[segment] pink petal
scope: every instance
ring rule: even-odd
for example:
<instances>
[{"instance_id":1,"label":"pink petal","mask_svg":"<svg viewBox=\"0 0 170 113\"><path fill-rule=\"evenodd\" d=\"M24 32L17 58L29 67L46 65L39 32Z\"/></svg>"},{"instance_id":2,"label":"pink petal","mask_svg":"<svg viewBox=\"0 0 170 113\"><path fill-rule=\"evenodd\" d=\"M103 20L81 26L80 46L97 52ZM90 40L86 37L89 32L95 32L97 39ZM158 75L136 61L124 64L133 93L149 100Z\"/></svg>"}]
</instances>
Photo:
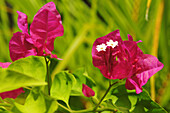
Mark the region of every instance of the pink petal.
<instances>
[{"instance_id":1,"label":"pink petal","mask_svg":"<svg viewBox=\"0 0 170 113\"><path fill-rule=\"evenodd\" d=\"M38 49L38 55L43 55L43 51L46 47L49 51L52 51L54 48L54 39L59 36L62 36L64 31L62 24L60 23L58 18L56 17L57 16L48 10L46 9L43 10L38 12L35 16L31 25L30 29L30 33L32 37L33 41L35 44L35 45Z\"/></svg>"},{"instance_id":2,"label":"pink petal","mask_svg":"<svg viewBox=\"0 0 170 113\"><path fill-rule=\"evenodd\" d=\"M128 34L128 39L129 41L133 41L133 40L132 36Z\"/></svg>"},{"instance_id":3,"label":"pink petal","mask_svg":"<svg viewBox=\"0 0 170 113\"><path fill-rule=\"evenodd\" d=\"M24 92L23 88L19 88L19 89L14 90L1 93L0 92L0 96L2 99L9 98L13 98L14 99L22 93L24 93Z\"/></svg>"},{"instance_id":4,"label":"pink petal","mask_svg":"<svg viewBox=\"0 0 170 113\"><path fill-rule=\"evenodd\" d=\"M37 15L45 9L46 9L54 14L55 14L58 19L60 23L61 24L62 24L61 17L59 13L56 9L56 7L54 3L52 2L50 2L46 4L37 12L36 16Z\"/></svg>"},{"instance_id":5,"label":"pink petal","mask_svg":"<svg viewBox=\"0 0 170 113\"><path fill-rule=\"evenodd\" d=\"M84 96L89 97L91 97L95 95L95 93L91 88L84 84L83 85L82 91L84 95Z\"/></svg>"},{"instance_id":6,"label":"pink petal","mask_svg":"<svg viewBox=\"0 0 170 113\"><path fill-rule=\"evenodd\" d=\"M100 52L100 53L96 50L96 46L101 44L103 44L101 43L106 44L106 42L110 40L117 41L118 41L121 45L123 41L122 40L120 36L119 30L116 30L112 32L107 35L96 39L93 45L92 52L92 57L99 57L103 56L103 52Z\"/></svg>"},{"instance_id":7,"label":"pink petal","mask_svg":"<svg viewBox=\"0 0 170 113\"><path fill-rule=\"evenodd\" d=\"M105 36L101 37L97 39L96 40L93 45L92 52L93 65L98 68L99 68L104 77L108 78L109 79L121 79L129 77L130 73L131 73L132 67L131 63L129 63L125 60L128 60L128 54L125 52L123 42L120 36L119 30L115 30L117 31L114 31ZM96 48L98 46L96 45L105 44L110 40L114 41L118 41L118 46L117 46L113 49L110 48L112 47L107 47L105 51L98 52ZM117 56L118 62L116 59Z\"/></svg>"},{"instance_id":8,"label":"pink petal","mask_svg":"<svg viewBox=\"0 0 170 113\"><path fill-rule=\"evenodd\" d=\"M130 54L129 55L129 61L130 59L132 63L134 59L135 60L137 56L142 55L143 54L142 50L138 47L136 42L134 41L123 41L125 46L124 49L128 50L127 51L126 53Z\"/></svg>"},{"instance_id":9,"label":"pink petal","mask_svg":"<svg viewBox=\"0 0 170 113\"><path fill-rule=\"evenodd\" d=\"M121 61L121 62L114 66L111 67L113 67L111 71L112 71L111 74L111 79L123 79L131 76L132 66L131 64L126 61Z\"/></svg>"},{"instance_id":10,"label":"pink petal","mask_svg":"<svg viewBox=\"0 0 170 113\"><path fill-rule=\"evenodd\" d=\"M131 90L135 89L137 94L141 93L142 91L142 86L141 88L139 83L140 83L139 79L137 79L137 77L132 78L134 79L128 78L126 80L125 87L130 90Z\"/></svg>"},{"instance_id":11,"label":"pink petal","mask_svg":"<svg viewBox=\"0 0 170 113\"><path fill-rule=\"evenodd\" d=\"M140 40L135 43L141 43L143 41L141 40Z\"/></svg>"},{"instance_id":12,"label":"pink petal","mask_svg":"<svg viewBox=\"0 0 170 113\"><path fill-rule=\"evenodd\" d=\"M96 46L102 44L102 43L106 44L106 42L110 40L117 41L118 41L121 45L123 41L122 40L120 36L119 30L116 30L112 32L107 35L96 39L93 45L92 52L92 57L97 55L98 53L97 49L96 51Z\"/></svg>"},{"instance_id":13,"label":"pink petal","mask_svg":"<svg viewBox=\"0 0 170 113\"><path fill-rule=\"evenodd\" d=\"M164 65L154 56L147 54L143 54L145 55L140 56L138 61L137 64L138 67L141 67L141 71L140 71L138 75L137 73L137 77L140 78L141 82L142 80L141 86L145 85L150 77L162 69Z\"/></svg>"},{"instance_id":14,"label":"pink petal","mask_svg":"<svg viewBox=\"0 0 170 113\"><path fill-rule=\"evenodd\" d=\"M32 55L36 55L36 50L33 45L29 43L26 39L28 39L31 37L26 33L17 32L15 33L14 33L12 38L11 39L9 43L10 56L12 61L18 60L18 59L26 57Z\"/></svg>"},{"instance_id":15,"label":"pink petal","mask_svg":"<svg viewBox=\"0 0 170 113\"><path fill-rule=\"evenodd\" d=\"M132 36L128 34L128 41L133 41L133 37ZM143 42L140 40L135 43L138 43Z\"/></svg>"},{"instance_id":16,"label":"pink petal","mask_svg":"<svg viewBox=\"0 0 170 113\"><path fill-rule=\"evenodd\" d=\"M136 92L137 94L141 92L142 90L142 86L146 84L149 79L149 78L162 69L164 65L160 62L158 60L155 56L150 55L146 54L141 55L143 56L138 56L138 60L139 59L136 65L138 65L136 66L141 68L141 69L137 74L132 77L127 79L126 82L125 87L126 85L126 88L130 90L135 89L136 89Z\"/></svg>"},{"instance_id":17,"label":"pink petal","mask_svg":"<svg viewBox=\"0 0 170 113\"><path fill-rule=\"evenodd\" d=\"M4 68L8 68L8 67L11 63L10 62L6 62L4 63L0 62L0 67Z\"/></svg>"},{"instance_id":18,"label":"pink petal","mask_svg":"<svg viewBox=\"0 0 170 113\"><path fill-rule=\"evenodd\" d=\"M17 11L18 15L18 27L23 31L21 32L28 33L28 26L27 19L27 15L24 14L24 13Z\"/></svg>"}]
</instances>

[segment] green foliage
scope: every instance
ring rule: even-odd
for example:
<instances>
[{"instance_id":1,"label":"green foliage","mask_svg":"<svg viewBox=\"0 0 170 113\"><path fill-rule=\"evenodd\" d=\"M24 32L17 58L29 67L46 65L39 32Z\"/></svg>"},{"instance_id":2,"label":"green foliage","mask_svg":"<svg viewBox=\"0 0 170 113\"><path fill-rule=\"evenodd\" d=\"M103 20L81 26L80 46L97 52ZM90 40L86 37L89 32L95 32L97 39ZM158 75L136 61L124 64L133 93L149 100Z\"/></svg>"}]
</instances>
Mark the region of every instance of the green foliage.
<instances>
[{"instance_id":1,"label":"green foliage","mask_svg":"<svg viewBox=\"0 0 170 113\"><path fill-rule=\"evenodd\" d=\"M32 91L31 91L26 100L24 105L18 104L19 103L14 103L15 106L12 111L15 113L54 113L57 109L58 107L57 102L49 98L44 96L41 92L36 92L36 93Z\"/></svg>"},{"instance_id":2,"label":"green foliage","mask_svg":"<svg viewBox=\"0 0 170 113\"><path fill-rule=\"evenodd\" d=\"M30 57L25 58L18 60L14 62L6 69L0 69L1 76L0 77L0 83L1 87L0 88L0 92L8 91L11 90L16 89L22 87L29 86L33 86L46 85L45 80L46 73L45 62L43 58L43 57L30 56Z\"/></svg>"},{"instance_id":3,"label":"green foliage","mask_svg":"<svg viewBox=\"0 0 170 113\"><path fill-rule=\"evenodd\" d=\"M42 87L34 87L32 88L23 105L14 101L11 101L11 111L15 113L28 113L32 112L37 113L54 113L56 110L61 112L63 111L84 113L87 112L92 112L93 110L94 109L90 109L77 111L72 110L69 108L70 104L70 96L73 95L77 98L84 95L82 95L82 85L83 83L88 85L89 86L94 88L95 84L93 79L89 77L87 73L84 68L79 68L72 74L67 71L63 71L57 74L56 75L52 83L51 92L50 90L51 95L49 96L45 94L41 88ZM166 113L166 111L151 99L149 95L145 89L141 94L137 94L133 91L126 90L125 86L120 83L110 91L105 101L101 104L107 108L98 108L97 111L104 111L106 110L113 111L116 109L120 112L127 113L131 112L133 113L137 112L144 113L146 112L151 113L155 113L159 112L162 113ZM34 68L37 68L43 72L46 72L46 70L43 70L45 65L43 58L44 57L31 56L30 57L24 58L17 61L10 65L9 68L5 69L0 69L2 76L0 76L1 77L7 76L3 79L2 80L2 92L4 88L9 90L14 89L19 87L30 86L34 86L37 81L43 81L44 77L42 72L41 75L36 75L36 73L34 73ZM64 105L58 103L58 100L65 102L68 107L67 109ZM15 81L13 82L9 82L11 83L7 85L5 84L6 80L13 80ZM8 111L5 107L1 107L1 111L7 112ZM4 101L2 99L2 105L5 105ZM98 102L93 100L93 104L97 102L98 104ZM37 65L34 65L30 62L33 62ZM8 76L12 77L12 79L10 78L8 79ZM16 81L18 82L15 84L13 83ZM37 79L37 76L39 76L39 79ZM66 109L64 110L60 109L62 108ZM43 84L37 84L40 85L45 85ZM36 80L36 82L35 81L32 80ZM26 68L28 69L23 69ZM117 86L120 85L122 86Z\"/></svg>"},{"instance_id":4,"label":"green foliage","mask_svg":"<svg viewBox=\"0 0 170 113\"><path fill-rule=\"evenodd\" d=\"M144 89L142 93L138 94L136 94L136 92L134 90L130 91L126 89L124 85L122 85L120 86L115 89L111 90L109 95L108 95L110 99L111 100L114 107L120 111L124 113L130 113L128 112L134 113L138 113L136 112L143 113L167 113L162 107L152 100L147 91Z\"/></svg>"},{"instance_id":5,"label":"green foliage","mask_svg":"<svg viewBox=\"0 0 170 113\"><path fill-rule=\"evenodd\" d=\"M18 72L21 73L22 73L35 78L42 81L45 81L46 75L46 64L44 58L44 57L33 56L29 56L29 57L24 58L16 61L11 64L8 68L9 70L13 70Z\"/></svg>"},{"instance_id":6,"label":"green foliage","mask_svg":"<svg viewBox=\"0 0 170 113\"><path fill-rule=\"evenodd\" d=\"M71 92L71 90L76 81L75 80L74 76L71 74L67 72L61 72L59 73L55 76L51 89L50 93L51 91L51 96L59 100L62 100L67 103L68 106L68 104L69 96Z\"/></svg>"},{"instance_id":7,"label":"green foliage","mask_svg":"<svg viewBox=\"0 0 170 113\"><path fill-rule=\"evenodd\" d=\"M89 77L87 73L84 68L80 68L76 70L73 74L76 80L76 84L73 86L72 91L72 95L78 96L82 96L82 84L86 84L87 86L91 87L91 88L95 86L95 83L93 79Z\"/></svg>"},{"instance_id":8,"label":"green foliage","mask_svg":"<svg viewBox=\"0 0 170 113\"><path fill-rule=\"evenodd\" d=\"M24 105L22 105L15 103L16 108L20 111L22 112L20 113L28 113L32 112L39 113L44 113L46 111L45 104L45 100L42 94L34 94L32 91L28 96L26 100Z\"/></svg>"},{"instance_id":9,"label":"green foliage","mask_svg":"<svg viewBox=\"0 0 170 113\"><path fill-rule=\"evenodd\" d=\"M0 79L0 83L1 87L0 88L0 92L3 92L8 91L22 87L29 86L36 86L41 85L45 85L47 84L43 81L41 81L33 77L31 77L27 75L13 71L7 69L3 69L1 70L0 71L1 74Z\"/></svg>"},{"instance_id":10,"label":"green foliage","mask_svg":"<svg viewBox=\"0 0 170 113\"><path fill-rule=\"evenodd\" d=\"M0 77L0 83L1 87L0 88L0 92L8 91L11 90L16 89L22 87L29 86L33 86L46 85L45 81L46 73L45 61L44 61L43 57L30 56L30 57L25 58L18 60L14 62L6 69L0 69L1 76Z\"/></svg>"},{"instance_id":11,"label":"green foliage","mask_svg":"<svg viewBox=\"0 0 170 113\"><path fill-rule=\"evenodd\" d=\"M81 69L77 69L74 73L75 74L68 73L67 71L61 72L57 74L56 75L52 84L51 91L51 96L57 99L58 100L62 100L68 105L70 95L75 96L83 96L82 93L82 85L83 83L88 85L90 87L94 86L95 84L93 80L88 76L84 69L85 68L79 68Z\"/></svg>"}]
</instances>

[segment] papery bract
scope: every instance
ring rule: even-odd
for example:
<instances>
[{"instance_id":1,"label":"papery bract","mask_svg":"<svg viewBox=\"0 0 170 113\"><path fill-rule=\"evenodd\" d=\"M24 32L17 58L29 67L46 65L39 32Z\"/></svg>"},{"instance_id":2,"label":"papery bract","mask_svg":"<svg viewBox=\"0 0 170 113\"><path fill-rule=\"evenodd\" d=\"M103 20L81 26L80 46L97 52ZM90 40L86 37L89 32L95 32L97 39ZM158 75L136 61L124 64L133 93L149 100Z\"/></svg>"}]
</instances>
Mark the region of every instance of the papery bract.
<instances>
[{"instance_id":1,"label":"papery bract","mask_svg":"<svg viewBox=\"0 0 170 113\"><path fill-rule=\"evenodd\" d=\"M56 9L56 7L54 3L52 2L50 2L46 4L41 8L40 9L37 13L36 15L38 15L42 10L46 9L54 14L55 14L55 15L58 19L60 23L61 24L62 24L61 17L59 13Z\"/></svg>"},{"instance_id":2,"label":"papery bract","mask_svg":"<svg viewBox=\"0 0 170 113\"><path fill-rule=\"evenodd\" d=\"M128 77L129 77L130 73L132 69L132 65L128 63L128 59L129 57L126 50L124 49L123 42L120 36L120 34L118 30L112 32L105 36L101 37L97 39L96 40L93 45L92 51L93 65L98 68L99 68L101 72L104 76L105 77L109 79L122 79ZM100 45L103 44L107 45L106 49L106 51L98 51L97 48L98 45ZM113 43L113 46L108 45L108 44ZM115 44L117 45L114 45Z\"/></svg>"},{"instance_id":3,"label":"papery bract","mask_svg":"<svg viewBox=\"0 0 170 113\"><path fill-rule=\"evenodd\" d=\"M14 33L12 38L11 39L9 43L10 56L12 61L18 60L18 59L33 55L36 56L37 54L36 48L35 48L33 44L29 43L31 42L27 40L31 39L30 38L29 34L25 33L18 32Z\"/></svg>"},{"instance_id":4,"label":"papery bract","mask_svg":"<svg viewBox=\"0 0 170 113\"><path fill-rule=\"evenodd\" d=\"M12 61L18 60L18 59L26 57L32 55L37 56L46 56L48 55L52 57L50 58L56 58L60 60L57 56L57 55L52 54L52 52L54 48L54 41L56 37L61 36L63 35L64 29L61 23L61 17L57 10L56 9L55 5L53 2L49 2L40 9L34 17L33 21L30 27L30 35L28 34L28 30L27 15L24 14L24 13L17 11L18 15L18 27L21 29L22 33L20 32L14 33L12 38L10 41L9 46L10 54Z\"/></svg>"},{"instance_id":5,"label":"papery bract","mask_svg":"<svg viewBox=\"0 0 170 113\"><path fill-rule=\"evenodd\" d=\"M138 94L143 91L142 90L142 86L145 85L150 77L163 68L163 63L159 62L157 58L151 55L143 54L142 50L136 44L142 41L134 42L132 36L128 35L128 41L122 41L118 30L112 32L105 36L99 38L94 42L92 51L93 65L98 68L99 68L101 72L104 76L105 77L109 79L122 79L127 78L125 86L128 90L136 89L136 93ZM102 44L108 45L107 46L105 50L100 49L100 52L97 46Z\"/></svg>"},{"instance_id":6,"label":"papery bract","mask_svg":"<svg viewBox=\"0 0 170 113\"><path fill-rule=\"evenodd\" d=\"M133 40L132 36L128 35L128 37L129 41L124 41L124 44L130 55L130 63L132 64L133 68L131 75L131 77L128 77L125 84L126 88L130 90L135 89L136 89L136 93L139 94L141 91L142 93L142 86L146 84L149 78L157 72L161 70L162 69L164 65L154 56L146 54L143 54L143 52L141 50L137 45L138 42L142 42L140 41L137 42L133 41Z\"/></svg>"},{"instance_id":7,"label":"papery bract","mask_svg":"<svg viewBox=\"0 0 170 113\"><path fill-rule=\"evenodd\" d=\"M0 96L2 99L9 98L13 98L14 99L18 97L21 93L25 93L24 92L23 88L19 88L19 89L14 90L1 93L0 92Z\"/></svg>"},{"instance_id":8,"label":"papery bract","mask_svg":"<svg viewBox=\"0 0 170 113\"><path fill-rule=\"evenodd\" d=\"M4 63L0 62L0 67L4 68L8 68L8 67L11 63L10 62L6 62Z\"/></svg>"},{"instance_id":9,"label":"papery bract","mask_svg":"<svg viewBox=\"0 0 170 113\"><path fill-rule=\"evenodd\" d=\"M17 21L19 29L23 32L26 33L28 33L28 28L27 15L26 15L23 13L19 11L17 11L18 15L18 23Z\"/></svg>"},{"instance_id":10,"label":"papery bract","mask_svg":"<svg viewBox=\"0 0 170 113\"><path fill-rule=\"evenodd\" d=\"M0 97L3 99L8 98L13 98L14 99L22 93L24 93L24 92L23 88L18 88L20 89L17 89L10 91L0 93ZM12 63L7 62L5 63L1 63L0 61L0 67L5 68L6 68Z\"/></svg>"},{"instance_id":11,"label":"papery bract","mask_svg":"<svg viewBox=\"0 0 170 113\"><path fill-rule=\"evenodd\" d=\"M141 69L133 76L129 78L127 78L126 83L125 85L127 89L132 90L132 89L136 89L136 93L139 94L141 91L142 93L142 86L146 84L149 78L157 72L161 70L162 69L164 65L160 62L158 60L155 56L150 55L146 54L144 54L138 57L138 62L136 63L136 67L141 67Z\"/></svg>"},{"instance_id":12,"label":"papery bract","mask_svg":"<svg viewBox=\"0 0 170 113\"><path fill-rule=\"evenodd\" d=\"M56 37L64 35L63 34L63 28L62 24L60 24L59 20L53 13L46 9L43 10L37 14L34 18L30 28L30 33L32 37L34 44L38 49L38 55L43 55L45 51L46 52L53 51L54 47L54 41Z\"/></svg>"},{"instance_id":13,"label":"papery bract","mask_svg":"<svg viewBox=\"0 0 170 113\"><path fill-rule=\"evenodd\" d=\"M89 97L91 97L95 95L95 93L91 88L84 84L82 85L83 87L82 86L82 91L84 95L84 96Z\"/></svg>"},{"instance_id":14,"label":"papery bract","mask_svg":"<svg viewBox=\"0 0 170 113\"><path fill-rule=\"evenodd\" d=\"M49 2L40 9L34 17L33 21L30 27L30 33L35 46L37 47L38 51L38 55L43 56L41 55L51 55L52 58L57 58L57 56L52 54L51 51L53 51L54 47L54 41L56 37L63 36L64 29L61 23L61 17L57 10L56 9L55 4L53 2ZM44 53L45 51L45 54Z\"/></svg>"},{"instance_id":15,"label":"papery bract","mask_svg":"<svg viewBox=\"0 0 170 113\"><path fill-rule=\"evenodd\" d=\"M24 14L24 13L17 11L18 15L18 27L21 29L22 33L21 32L17 32L13 34L13 36L10 41L9 44L9 48L11 60L14 61L19 59L22 58L33 55L36 56L37 54L37 52L30 35L28 34L28 30L27 15Z\"/></svg>"}]
</instances>

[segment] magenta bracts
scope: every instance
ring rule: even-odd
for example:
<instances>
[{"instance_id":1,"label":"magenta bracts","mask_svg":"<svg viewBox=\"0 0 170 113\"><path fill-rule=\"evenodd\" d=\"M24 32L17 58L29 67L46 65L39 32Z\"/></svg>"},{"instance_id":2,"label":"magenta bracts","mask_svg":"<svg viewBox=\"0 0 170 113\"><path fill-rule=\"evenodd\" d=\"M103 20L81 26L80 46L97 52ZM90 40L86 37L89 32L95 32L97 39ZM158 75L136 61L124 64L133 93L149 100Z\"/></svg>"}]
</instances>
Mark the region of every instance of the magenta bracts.
<instances>
[{"instance_id":1,"label":"magenta bracts","mask_svg":"<svg viewBox=\"0 0 170 113\"><path fill-rule=\"evenodd\" d=\"M82 85L83 87L82 86L82 91L84 95L84 96L89 97L91 97L95 95L95 93L91 88L84 84Z\"/></svg>"},{"instance_id":2,"label":"magenta bracts","mask_svg":"<svg viewBox=\"0 0 170 113\"><path fill-rule=\"evenodd\" d=\"M56 58L60 60L56 55L51 53L53 51L54 47L54 41L56 37L61 36L63 35L64 29L62 25L61 18L60 14L58 12L54 3L53 2L49 2L40 9L34 17L33 21L30 27L30 35L28 32L28 28L27 17L24 13L17 11L18 15L18 26L22 32L18 32L14 33L12 38L9 43L9 47L10 55L12 61L18 60L18 59L33 55L36 56L48 56L48 55L52 58ZM19 88L19 89L14 90L1 93L0 92L0 97L1 95L2 99L7 98L13 98L15 99L20 93L24 92L23 88ZM5 63L1 63L0 61L0 67L5 68L6 68L12 63L7 62Z\"/></svg>"},{"instance_id":3,"label":"magenta bracts","mask_svg":"<svg viewBox=\"0 0 170 113\"><path fill-rule=\"evenodd\" d=\"M18 26L22 32L18 32L14 33L12 39L11 39L9 44L10 56L12 60L12 61L32 55L37 56L45 56L49 55L52 58L56 58L60 60L57 56L51 53L53 51L54 47L54 42L55 38L63 35L64 31L61 20L61 17L57 10L55 5L53 2L49 2L40 9L34 17L32 24L31 22L30 31L30 35L28 32L28 28L27 17L24 13L17 11L18 15Z\"/></svg>"},{"instance_id":4,"label":"magenta bracts","mask_svg":"<svg viewBox=\"0 0 170 113\"><path fill-rule=\"evenodd\" d=\"M108 78L109 79L121 79L128 78L126 79L126 83L125 85L128 90L136 89L136 93L138 94L143 91L142 90L142 86L145 85L150 77L163 68L164 65L160 62L159 62L157 58L151 55L145 54L141 51L141 49L136 44L142 41L134 42L132 36L128 35L129 40L125 41L122 40L120 36L119 30L115 30L107 35L99 38L95 41L93 45L92 52L93 65L98 68L99 68L104 77Z\"/></svg>"}]
</instances>

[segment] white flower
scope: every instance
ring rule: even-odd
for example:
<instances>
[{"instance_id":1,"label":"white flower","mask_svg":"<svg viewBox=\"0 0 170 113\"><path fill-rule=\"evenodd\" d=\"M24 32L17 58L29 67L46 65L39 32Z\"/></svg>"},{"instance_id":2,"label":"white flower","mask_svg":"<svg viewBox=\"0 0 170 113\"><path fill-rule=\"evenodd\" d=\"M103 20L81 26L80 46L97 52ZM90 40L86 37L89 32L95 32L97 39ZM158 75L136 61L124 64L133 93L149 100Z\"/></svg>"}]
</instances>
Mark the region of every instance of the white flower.
<instances>
[{"instance_id":1,"label":"white flower","mask_svg":"<svg viewBox=\"0 0 170 113\"><path fill-rule=\"evenodd\" d=\"M102 44L96 46L96 48L98 52L102 51L106 51L107 46L106 45L102 43Z\"/></svg>"},{"instance_id":2,"label":"white flower","mask_svg":"<svg viewBox=\"0 0 170 113\"><path fill-rule=\"evenodd\" d=\"M118 45L118 41L113 42L113 40L109 40L109 42L106 42L107 46L112 46L110 47L114 48Z\"/></svg>"}]
</instances>

